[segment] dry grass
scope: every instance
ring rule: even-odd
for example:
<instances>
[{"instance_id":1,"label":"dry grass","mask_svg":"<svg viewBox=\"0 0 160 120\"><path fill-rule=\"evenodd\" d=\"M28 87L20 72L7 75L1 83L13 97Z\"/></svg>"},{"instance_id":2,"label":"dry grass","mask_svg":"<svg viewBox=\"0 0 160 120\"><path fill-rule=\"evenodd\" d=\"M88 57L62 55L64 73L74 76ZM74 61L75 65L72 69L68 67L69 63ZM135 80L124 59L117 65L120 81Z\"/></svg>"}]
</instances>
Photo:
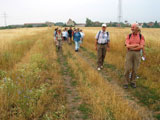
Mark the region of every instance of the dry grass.
<instances>
[{"instance_id":1,"label":"dry grass","mask_svg":"<svg viewBox=\"0 0 160 120\"><path fill-rule=\"evenodd\" d=\"M64 87L63 82L61 78L59 66L57 62L57 57L55 47L52 40L52 30L48 30L40 34L39 33L35 43L27 55L16 65L15 69L13 69L4 74L0 82L0 119L15 120L27 120L36 119L34 120L43 119L66 120L65 98L64 93Z\"/></svg>"},{"instance_id":2,"label":"dry grass","mask_svg":"<svg viewBox=\"0 0 160 120\"><path fill-rule=\"evenodd\" d=\"M81 96L84 100L90 107L91 112L90 115L91 119L94 120L140 120L144 119L147 120L151 120L152 118L146 111L146 110L140 107L133 102L125 98L126 94L124 93L122 89L117 86L112 86L109 82L105 81L101 75L89 65L88 66L88 61L83 58L82 58L74 52L73 53L73 49L68 46L65 46L64 49L65 49L64 53L65 55L69 55L68 60L68 62L74 72L75 75L79 84L78 88L77 88L79 91Z\"/></svg>"},{"instance_id":3,"label":"dry grass","mask_svg":"<svg viewBox=\"0 0 160 120\"><path fill-rule=\"evenodd\" d=\"M37 40L41 37L40 34L46 32L47 29L45 28L35 28L31 29L26 29L2 30L0 32L0 43L1 41L0 48L0 69L4 70L8 70L14 66L26 53L32 47L36 40Z\"/></svg>"}]
</instances>

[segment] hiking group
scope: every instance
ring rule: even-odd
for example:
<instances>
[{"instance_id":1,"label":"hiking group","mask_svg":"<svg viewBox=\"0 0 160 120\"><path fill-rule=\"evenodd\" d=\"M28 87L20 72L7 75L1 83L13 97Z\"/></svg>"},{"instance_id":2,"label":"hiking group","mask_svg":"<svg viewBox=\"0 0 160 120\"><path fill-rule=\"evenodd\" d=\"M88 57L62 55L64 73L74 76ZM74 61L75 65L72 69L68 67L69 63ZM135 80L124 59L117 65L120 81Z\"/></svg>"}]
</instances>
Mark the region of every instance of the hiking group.
<instances>
[{"instance_id":1,"label":"hiking group","mask_svg":"<svg viewBox=\"0 0 160 120\"><path fill-rule=\"evenodd\" d=\"M125 42L125 46L127 50L125 61L125 67L124 65L125 70L124 74L125 78L123 86L126 90L129 86L129 84L132 88L136 88L136 80L137 76L136 74L140 64L141 58L142 56L142 60L145 60L145 55L144 48L145 42L144 37L141 33L141 31L137 23L131 25L131 29L132 33L128 35L127 36ZM97 69L99 72L102 68L103 70L104 60L106 55L107 54L105 53L110 51L110 35L108 31L105 29L107 29L107 25L106 24L102 24L102 30L98 31L98 32L96 35L96 42L95 46L97 51ZM71 27L68 31L68 33L66 28L65 28L66 29L62 32L66 32L65 34L63 33L61 35L61 30L56 29L57 33L55 35L56 45L60 47L62 47L62 45L61 41L64 40L68 40L68 36L69 38L69 44L71 44L72 40L72 36L75 43L75 51L78 52L79 48L79 44L83 41L84 35L85 34L81 31L80 33L79 29L74 29L73 31ZM59 37L60 36L62 37Z\"/></svg>"},{"instance_id":2,"label":"hiking group","mask_svg":"<svg viewBox=\"0 0 160 120\"><path fill-rule=\"evenodd\" d=\"M69 45L71 45L74 40L75 46L75 52L78 52L80 47L80 43L81 45L83 41L83 39L85 35L82 30L81 31L78 27L77 30L75 27L73 31L71 26L69 30L66 28L65 28L62 33L61 29L56 28L54 32L54 39L56 46L58 49L58 50L62 49L62 41L67 42L68 42Z\"/></svg>"}]
</instances>

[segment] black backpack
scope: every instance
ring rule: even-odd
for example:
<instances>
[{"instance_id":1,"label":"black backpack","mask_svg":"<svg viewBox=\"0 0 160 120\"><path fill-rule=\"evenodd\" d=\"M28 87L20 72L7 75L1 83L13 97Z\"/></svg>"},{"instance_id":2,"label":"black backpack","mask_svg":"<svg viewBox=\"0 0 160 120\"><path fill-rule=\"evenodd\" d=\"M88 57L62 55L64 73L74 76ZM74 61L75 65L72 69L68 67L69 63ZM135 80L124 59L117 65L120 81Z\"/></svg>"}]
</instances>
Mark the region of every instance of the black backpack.
<instances>
[{"instance_id":1,"label":"black backpack","mask_svg":"<svg viewBox=\"0 0 160 120\"><path fill-rule=\"evenodd\" d=\"M98 36L98 41L99 39L99 38L101 31L99 31ZM108 37L109 34L108 31L107 33L106 31Z\"/></svg>"},{"instance_id":2,"label":"black backpack","mask_svg":"<svg viewBox=\"0 0 160 120\"><path fill-rule=\"evenodd\" d=\"M142 38L142 34L139 34L140 41ZM130 39L132 34L133 33L129 34L129 39ZM126 47L126 44L125 45Z\"/></svg>"},{"instance_id":3,"label":"black backpack","mask_svg":"<svg viewBox=\"0 0 160 120\"><path fill-rule=\"evenodd\" d=\"M142 36L143 35L139 34L140 39L141 41ZM130 39L132 34L129 34L129 39Z\"/></svg>"}]
</instances>

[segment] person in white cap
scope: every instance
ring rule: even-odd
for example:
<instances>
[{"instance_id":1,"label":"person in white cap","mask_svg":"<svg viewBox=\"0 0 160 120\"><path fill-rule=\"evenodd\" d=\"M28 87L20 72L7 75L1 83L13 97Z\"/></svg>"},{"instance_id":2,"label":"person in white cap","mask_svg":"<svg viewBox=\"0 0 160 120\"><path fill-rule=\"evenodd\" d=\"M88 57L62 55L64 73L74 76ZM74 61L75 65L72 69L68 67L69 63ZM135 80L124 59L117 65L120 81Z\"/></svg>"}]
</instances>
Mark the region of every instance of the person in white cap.
<instances>
[{"instance_id":1,"label":"person in white cap","mask_svg":"<svg viewBox=\"0 0 160 120\"><path fill-rule=\"evenodd\" d=\"M106 31L107 25L106 24L102 24L102 30L97 33L96 38L96 47L98 59L97 62L98 66L97 67L98 71L102 69L103 67L104 60L106 55L106 51L109 51L110 44L109 46L110 41L109 32Z\"/></svg>"}]
</instances>

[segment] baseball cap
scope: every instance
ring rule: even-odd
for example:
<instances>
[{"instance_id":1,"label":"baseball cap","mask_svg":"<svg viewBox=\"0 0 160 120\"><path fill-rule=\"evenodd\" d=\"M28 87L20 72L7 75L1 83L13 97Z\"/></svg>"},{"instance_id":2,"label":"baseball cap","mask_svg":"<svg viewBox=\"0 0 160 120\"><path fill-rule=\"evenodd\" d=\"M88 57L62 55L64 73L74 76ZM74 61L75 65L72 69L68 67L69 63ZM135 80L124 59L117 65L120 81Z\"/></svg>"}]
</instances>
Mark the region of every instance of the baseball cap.
<instances>
[{"instance_id":1,"label":"baseball cap","mask_svg":"<svg viewBox=\"0 0 160 120\"><path fill-rule=\"evenodd\" d=\"M106 24L102 24L102 27L107 27L107 25Z\"/></svg>"}]
</instances>

